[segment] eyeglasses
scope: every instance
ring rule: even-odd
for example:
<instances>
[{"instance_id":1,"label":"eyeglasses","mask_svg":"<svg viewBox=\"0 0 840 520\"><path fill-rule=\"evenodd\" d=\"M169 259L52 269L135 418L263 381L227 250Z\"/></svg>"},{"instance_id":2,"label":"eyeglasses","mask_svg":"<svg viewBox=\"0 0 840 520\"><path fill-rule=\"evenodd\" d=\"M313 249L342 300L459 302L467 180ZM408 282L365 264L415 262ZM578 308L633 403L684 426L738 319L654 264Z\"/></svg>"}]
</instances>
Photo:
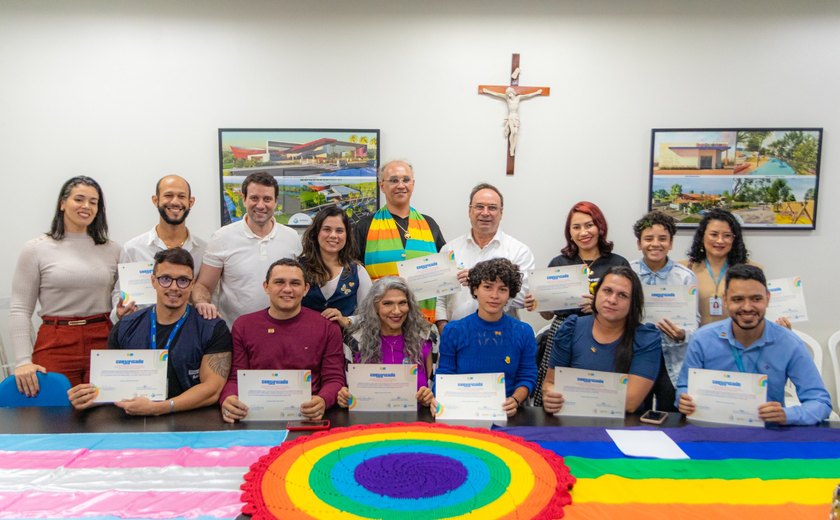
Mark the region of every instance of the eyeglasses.
<instances>
[{"instance_id":1,"label":"eyeglasses","mask_svg":"<svg viewBox=\"0 0 840 520\"><path fill-rule=\"evenodd\" d=\"M730 242L734 241L735 235L731 233L707 232L707 237L713 241L717 241L717 240L721 239L725 242Z\"/></svg>"},{"instance_id":2,"label":"eyeglasses","mask_svg":"<svg viewBox=\"0 0 840 520\"><path fill-rule=\"evenodd\" d=\"M384 180L383 182L389 183L390 185L395 186L401 183L407 185L411 184L414 179L410 177L407 176L403 177L392 177Z\"/></svg>"},{"instance_id":3,"label":"eyeglasses","mask_svg":"<svg viewBox=\"0 0 840 520\"><path fill-rule=\"evenodd\" d=\"M159 285L164 288L169 288L174 280L178 288L182 289L186 289L191 283L194 279L183 276L176 278L174 278L168 275L157 276L156 279Z\"/></svg>"},{"instance_id":4,"label":"eyeglasses","mask_svg":"<svg viewBox=\"0 0 840 520\"><path fill-rule=\"evenodd\" d=\"M500 206L494 205L474 204L469 207L479 213L486 211L492 214L500 212L502 208Z\"/></svg>"}]
</instances>

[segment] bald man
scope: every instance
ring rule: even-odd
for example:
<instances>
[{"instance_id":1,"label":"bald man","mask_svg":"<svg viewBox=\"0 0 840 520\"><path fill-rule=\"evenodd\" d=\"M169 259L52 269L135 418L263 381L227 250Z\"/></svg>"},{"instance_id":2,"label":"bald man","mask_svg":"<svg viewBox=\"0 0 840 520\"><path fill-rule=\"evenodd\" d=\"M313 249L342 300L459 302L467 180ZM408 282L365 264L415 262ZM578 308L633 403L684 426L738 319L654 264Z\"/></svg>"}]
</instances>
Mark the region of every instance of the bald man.
<instances>
[{"instance_id":1,"label":"bald man","mask_svg":"<svg viewBox=\"0 0 840 520\"><path fill-rule=\"evenodd\" d=\"M153 262L155 254L160 251L178 247L190 252L196 267L195 276L202 263L203 256L207 245L206 241L192 235L185 224L186 219L195 202L189 183L182 177L175 175L167 175L157 182L155 195L150 198L159 213L159 222L150 230L126 242L123 248L120 259L121 263L146 261Z\"/></svg>"}]
</instances>

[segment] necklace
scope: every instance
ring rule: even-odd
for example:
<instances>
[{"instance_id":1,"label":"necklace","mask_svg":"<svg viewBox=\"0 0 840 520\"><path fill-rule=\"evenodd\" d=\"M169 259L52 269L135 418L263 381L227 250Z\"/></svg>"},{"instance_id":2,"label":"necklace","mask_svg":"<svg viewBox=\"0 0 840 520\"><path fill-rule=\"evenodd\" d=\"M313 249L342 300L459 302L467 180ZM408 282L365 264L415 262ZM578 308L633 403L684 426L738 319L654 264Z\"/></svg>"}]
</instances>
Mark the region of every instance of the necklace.
<instances>
[{"instance_id":1,"label":"necklace","mask_svg":"<svg viewBox=\"0 0 840 520\"><path fill-rule=\"evenodd\" d=\"M401 336L381 336L384 345L387 346L391 354L391 358L393 361L395 354L395 347L399 342Z\"/></svg>"},{"instance_id":2,"label":"necklace","mask_svg":"<svg viewBox=\"0 0 840 520\"><path fill-rule=\"evenodd\" d=\"M404 238L407 240L411 238L411 236L410 232L407 228L403 228L398 221L394 217L394 222L396 225L403 233Z\"/></svg>"},{"instance_id":3,"label":"necklace","mask_svg":"<svg viewBox=\"0 0 840 520\"><path fill-rule=\"evenodd\" d=\"M579 254L578 257L585 266L584 270L584 274L588 277L593 273L591 266L599 257L597 257L593 259L588 262L584 260Z\"/></svg>"}]
</instances>

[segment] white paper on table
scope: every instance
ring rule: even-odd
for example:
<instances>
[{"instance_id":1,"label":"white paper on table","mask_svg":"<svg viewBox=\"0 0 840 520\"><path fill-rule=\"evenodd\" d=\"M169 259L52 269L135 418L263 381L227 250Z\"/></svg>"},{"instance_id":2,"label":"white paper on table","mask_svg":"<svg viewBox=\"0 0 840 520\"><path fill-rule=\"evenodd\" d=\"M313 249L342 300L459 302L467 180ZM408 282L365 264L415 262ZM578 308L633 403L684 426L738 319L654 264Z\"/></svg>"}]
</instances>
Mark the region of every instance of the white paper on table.
<instances>
[{"instance_id":1,"label":"white paper on table","mask_svg":"<svg viewBox=\"0 0 840 520\"><path fill-rule=\"evenodd\" d=\"M530 270L528 276L529 287L536 304L535 311L549 311L576 308L580 307L584 295L589 293L589 279L586 273L586 266L574 265L570 266L552 267L542 269Z\"/></svg>"},{"instance_id":2,"label":"white paper on table","mask_svg":"<svg viewBox=\"0 0 840 520\"><path fill-rule=\"evenodd\" d=\"M767 286L770 293L770 298L766 313L766 319L773 321L782 316L786 317L792 322L803 322L808 321L808 316L804 291L800 277L786 278L767 280Z\"/></svg>"},{"instance_id":3,"label":"white paper on table","mask_svg":"<svg viewBox=\"0 0 840 520\"><path fill-rule=\"evenodd\" d=\"M436 254L420 257L397 263L399 275L404 279L415 294L416 300L420 300L452 294L460 290L461 285L457 277L458 269L455 264L453 255L448 255L444 253L436 253Z\"/></svg>"},{"instance_id":4,"label":"white paper on table","mask_svg":"<svg viewBox=\"0 0 840 520\"><path fill-rule=\"evenodd\" d=\"M631 457L645 457L661 459L689 459L687 454L663 431L656 430L652 431L646 430L621 430L607 429L608 434L619 449L625 455Z\"/></svg>"},{"instance_id":5,"label":"white paper on table","mask_svg":"<svg viewBox=\"0 0 840 520\"><path fill-rule=\"evenodd\" d=\"M563 407L554 415L563 416L576 416L621 418L625 417L625 408L628 376L624 374L564 367L555 367L554 389L563 395L564 399Z\"/></svg>"},{"instance_id":6,"label":"white paper on table","mask_svg":"<svg viewBox=\"0 0 840 520\"><path fill-rule=\"evenodd\" d=\"M758 407L767 401L767 376L763 374L732 372L691 368L688 372L688 387L687 392L691 397L696 407L696 411L687 418L690 420L763 427L764 423L758 416Z\"/></svg>"},{"instance_id":7,"label":"white paper on table","mask_svg":"<svg viewBox=\"0 0 840 520\"><path fill-rule=\"evenodd\" d=\"M248 413L244 420L251 421L305 419L300 410L300 406L311 399L311 370L237 370L239 400L248 406Z\"/></svg>"},{"instance_id":8,"label":"white paper on table","mask_svg":"<svg viewBox=\"0 0 840 520\"><path fill-rule=\"evenodd\" d=\"M154 401L165 400L167 392L167 374L168 350L124 350L115 349L111 350L91 350L90 367L90 382L98 392L93 402L102 403L110 403L142 396Z\"/></svg>"},{"instance_id":9,"label":"white paper on table","mask_svg":"<svg viewBox=\"0 0 840 520\"><path fill-rule=\"evenodd\" d=\"M655 324L666 318L679 327L685 330L696 330L698 326L698 301L696 285L673 285L669 286L657 285L643 285L644 299L644 316L642 322Z\"/></svg>"},{"instance_id":10,"label":"white paper on table","mask_svg":"<svg viewBox=\"0 0 840 520\"><path fill-rule=\"evenodd\" d=\"M417 378L418 368L417 364L349 364L347 374L348 388L351 394L349 410L356 412L375 411L395 411L416 410L417 406L416 394L417 390Z\"/></svg>"},{"instance_id":11,"label":"white paper on table","mask_svg":"<svg viewBox=\"0 0 840 520\"><path fill-rule=\"evenodd\" d=\"M480 420L507 421L507 416L502 407L506 398L504 373L488 373L486 374L436 374L435 379L435 392L438 405L436 412L436 420Z\"/></svg>"},{"instance_id":12,"label":"white paper on table","mask_svg":"<svg viewBox=\"0 0 840 520\"><path fill-rule=\"evenodd\" d=\"M122 263L118 264L119 283L121 300L124 302L133 301L138 305L148 305L156 303L156 292L152 286L151 277L153 273L154 262L134 262L132 263Z\"/></svg>"}]
</instances>

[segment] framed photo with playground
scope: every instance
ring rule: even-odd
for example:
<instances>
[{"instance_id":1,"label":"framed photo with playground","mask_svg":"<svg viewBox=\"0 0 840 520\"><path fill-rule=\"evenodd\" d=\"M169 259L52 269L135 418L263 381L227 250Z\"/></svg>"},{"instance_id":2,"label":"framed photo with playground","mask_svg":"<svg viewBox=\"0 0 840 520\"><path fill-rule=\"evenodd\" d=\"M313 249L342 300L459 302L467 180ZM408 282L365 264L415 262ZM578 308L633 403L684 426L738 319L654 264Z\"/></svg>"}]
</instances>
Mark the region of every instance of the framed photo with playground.
<instances>
[{"instance_id":1,"label":"framed photo with playground","mask_svg":"<svg viewBox=\"0 0 840 520\"><path fill-rule=\"evenodd\" d=\"M648 208L662 211L674 217L680 228L694 228L709 209L720 208L731 211L746 229L785 229L812 230L816 228L816 222L823 128L725 128L721 129L652 129L651 141L650 178Z\"/></svg>"},{"instance_id":2,"label":"framed photo with playground","mask_svg":"<svg viewBox=\"0 0 840 520\"><path fill-rule=\"evenodd\" d=\"M313 216L324 206L337 205L346 211L352 225L359 219L379 208L379 190L377 184L377 171L379 164L379 129L225 129L218 130L221 210L221 224L225 225L243 218L246 213L240 185L249 174L260 171L268 172L278 181L279 189L275 218L277 222L293 227L304 228L311 224Z\"/></svg>"}]
</instances>

